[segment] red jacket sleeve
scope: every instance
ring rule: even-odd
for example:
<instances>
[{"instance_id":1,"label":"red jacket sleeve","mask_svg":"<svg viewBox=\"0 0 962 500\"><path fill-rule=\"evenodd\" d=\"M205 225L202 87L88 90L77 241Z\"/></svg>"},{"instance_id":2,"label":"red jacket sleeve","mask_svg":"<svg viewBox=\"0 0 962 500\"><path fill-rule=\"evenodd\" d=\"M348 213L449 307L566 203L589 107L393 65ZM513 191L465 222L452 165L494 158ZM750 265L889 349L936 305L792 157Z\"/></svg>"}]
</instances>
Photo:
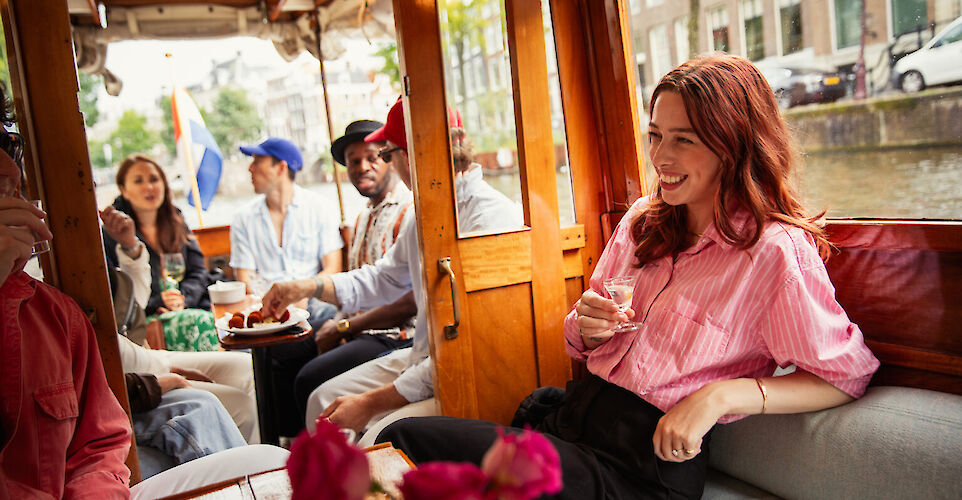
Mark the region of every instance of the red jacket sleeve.
<instances>
[{"instance_id":1,"label":"red jacket sleeve","mask_svg":"<svg viewBox=\"0 0 962 500\"><path fill-rule=\"evenodd\" d=\"M79 416L73 438L67 449L64 498L72 499L95 498L99 500L129 498L129 483L130 471L124 463L130 449L131 432L130 421L107 384L93 328L78 307L71 302L68 306L70 317L67 323L74 344L73 375L79 408Z\"/></svg>"}]
</instances>

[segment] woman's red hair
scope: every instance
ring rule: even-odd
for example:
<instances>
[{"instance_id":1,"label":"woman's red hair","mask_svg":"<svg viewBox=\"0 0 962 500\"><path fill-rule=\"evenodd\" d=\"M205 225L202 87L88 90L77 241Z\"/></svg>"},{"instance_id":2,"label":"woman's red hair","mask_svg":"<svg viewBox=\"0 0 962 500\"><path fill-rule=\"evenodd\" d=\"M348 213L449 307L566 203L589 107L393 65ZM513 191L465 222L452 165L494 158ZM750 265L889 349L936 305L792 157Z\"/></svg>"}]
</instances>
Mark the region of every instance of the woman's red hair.
<instances>
[{"instance_id":1,"label":"woman's red hair","mask_svg":"<svg viewBox=\"0 0 962 500\"><path fill-rule=\"evenodd\" d=\"M758 242L765 221L778 221L801 228L811 234L823 259L827 259L830 245L822 229L815 223L824 213L812 218L807 217L792 185L792 176L799 163L799 156L787 126L780 113L770 86L754 65L740 57L718 53L692 59L667 74L656 87L651 98L650 114L661 92L674 92L681 96L693 129L700 139L721 161L720 188L715 196L713 217L715 226L725 241L744 250ZM642 264L679 251L686 247L687 217L685 207L668 205L662 198L660 185L653 191L649 208L632 222L631 232L636 245L635 254ZM740 234L733 225L730 215L742 206L752 213L754 220Z\"/></svg>"}]
</instances>

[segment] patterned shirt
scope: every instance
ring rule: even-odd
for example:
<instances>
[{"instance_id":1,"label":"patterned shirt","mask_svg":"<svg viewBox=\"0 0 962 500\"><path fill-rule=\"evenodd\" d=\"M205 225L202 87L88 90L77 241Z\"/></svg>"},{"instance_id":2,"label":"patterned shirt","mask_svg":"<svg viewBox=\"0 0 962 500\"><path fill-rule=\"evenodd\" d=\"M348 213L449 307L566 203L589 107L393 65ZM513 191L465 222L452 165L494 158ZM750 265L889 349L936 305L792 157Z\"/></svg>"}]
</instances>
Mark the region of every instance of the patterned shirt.
<instances>
[{"instance_id":1,"label":"patterned shirt","mask_svg":"<svg viewBox=\"0 0 962 500\"><path fill-rule=\"evenodd\" d=\"M639 331L616 334L611 340L589 351L579 335L575 309L566 317L564 330L569 356L586 361L589 372L629 390L664 411L709 382L744 377L770 377L777 366L793 365L817 376L854 397L861 397L879 363L864 343L860 329L850 321L834 297L834 288L810 236L799 228L776 222L765 223L759 242L745 251L727 244L712 224L695 245L679 253L674 260L670 254L638 268L630 231L631 223L644 209L649 201L643 197L634 204L620 223L602 255L590 280L590 288L604 297L603 279L627 274L637 276L631 306L641 327ZM749 212L742 210L733 217L734 228L741 230L752 220ZM724 423L740 419L740 415L726 415L718 421Z\"/></svg>"},{"instance_id":2,"label":"patterned shirt","mask_svg":"<svg viewBox=\"0 0 962 500\"><path fill-rule=\"evenodd\" d=\"M366 209L359 214L354 228L354 235L349 255L348 269L355 269L366 264L373 264L377 259L381 258L394 243L398 235L404 215L408 210L413 210L413 193L401 182L397 182L393 190L389 192L379 204L372 207L370 201Z\"/></svg>"},{"instance_id":3,"label":"patterned shirt","mask_svg":"<svg viewBox=\"0 0 962 500\"><path fill-rule=\"evenodd\" d=\"M269 283L308 278L320 272L324 255L344 247L339 234L336 214L322 205L316 195L294 184L293 196L283 223L282 231L283 247L278 244L276 232L267 207L265 194L258 196L235 216L230 228L231 252L230 266L234 268L253 270Z\"/></svg>"}]
</instances>

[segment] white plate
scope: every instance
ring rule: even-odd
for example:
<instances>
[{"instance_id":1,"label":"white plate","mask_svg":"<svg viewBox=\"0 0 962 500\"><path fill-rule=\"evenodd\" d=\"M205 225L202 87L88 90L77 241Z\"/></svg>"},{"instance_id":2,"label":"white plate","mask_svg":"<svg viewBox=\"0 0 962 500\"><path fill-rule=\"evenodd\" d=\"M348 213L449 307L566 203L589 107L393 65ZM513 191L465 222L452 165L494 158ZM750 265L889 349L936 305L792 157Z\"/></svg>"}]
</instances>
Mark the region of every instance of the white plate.
<instances>
[{"instance_id":1,"label":"white plate","mask_svg":"<svg viewBox=\"0 0 962 500\"><path fill-rule=\"evenodd\" d=\"M292 306L287 309L290 311L290 317L287 321L280 323L259 324L251 328L232 328L227 325L233 314L227 313L216 320L215 325L217 329L240 335L246 335L250 336L263 335L277 332L290 327L308 318L309 314L306 310Z\"/></svg>"}]
</instances>

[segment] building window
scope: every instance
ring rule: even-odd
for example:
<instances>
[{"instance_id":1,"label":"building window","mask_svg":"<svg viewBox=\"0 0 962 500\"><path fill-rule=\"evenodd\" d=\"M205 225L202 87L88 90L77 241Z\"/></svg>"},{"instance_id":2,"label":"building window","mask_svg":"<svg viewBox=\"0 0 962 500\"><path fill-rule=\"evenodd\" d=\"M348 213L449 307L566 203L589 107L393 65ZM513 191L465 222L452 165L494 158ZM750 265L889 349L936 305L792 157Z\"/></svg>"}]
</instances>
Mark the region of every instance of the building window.
<instances>
[{"instance_id":1,"label":"building window","mask_svg":"<svg viewBox=\"0 0 962 500\"><path fill-rule=\"evenodd\" d=\"M834 5L836 40L836 48L839 49L856 46L860 44L861 14L862 0L835 0Z\"/></svg>"},{"instance_id":2,"label":"building window","mask_svg":"<svg viewBox=\"0 0 962 500\"><path fill-rule=\"evenodd\" d=\"M632 15L639 15L642 11L642 0L629 0L630 8Z\"/></svg>"},{"instance_id":3,"label":"building window","mask_svg":"<svg viewBox=\"0 0 962 500\"><path fill-rule=\"evenodd\" d=\"M789 54L797 52L802 49L802 28L801 7L800 0L779 0L779 15L781 32L782 50L782 54Z\"/></svg>"},{"instance_id":4,"label":"building window","mask_svg":"<svg viewBox=\"0 0 962 500\"><path fill-rule=\"evenodd\" d=\"M679 65L690 59L690 48L688 36L688 16L683 16L675 19L674 24L675 49L676 59L676 63Z\"/></svg>"},{"instance_id":5,"label":"building window","mask_svg":"<svg viewBox=\"0 0 962 500\"><path fill-rule=\"evenodd\" d=\"M729 23L727 9L723 6L713 9L709 13L709 25L711 32L711 39L712 49L718 51L729 52L730 48L729 39L729 30L728 25Z\"/></svg>"},{"instance_id":6,"label":"building window","mask_svg":"<svg viewBox=\"0 0 962 500\"><path fill-rule=\"evenodd\" d=\"M747 59L754 61L764 58L763 20L761 0L743 0L741 4L744 22L743 23L745 46L745 52Z\"/></svg>"},{"instance_id":7,"label":"building window","mask_svg":"<svg viewBox=\"0 0 962 500\"><path fill-rule=\"evenodd\" d=\"M891 0L892 5L891 8L893 19L893 36L898 36L923 29L928 25L927 8L927 4L925 0Z\"/></svg>"},{"instance_id":8,"label":"building window","mask_svg":"<svg viewBox=\"0 0 962 500\"><path fill-rule=\"evenodd\" d=\"M652 76L654 81L658 81L672 69L670 48L669 48L666 25L660 24L653 27L649 30L649 47L650 51Z\"/></svg>"}]
</instances>

